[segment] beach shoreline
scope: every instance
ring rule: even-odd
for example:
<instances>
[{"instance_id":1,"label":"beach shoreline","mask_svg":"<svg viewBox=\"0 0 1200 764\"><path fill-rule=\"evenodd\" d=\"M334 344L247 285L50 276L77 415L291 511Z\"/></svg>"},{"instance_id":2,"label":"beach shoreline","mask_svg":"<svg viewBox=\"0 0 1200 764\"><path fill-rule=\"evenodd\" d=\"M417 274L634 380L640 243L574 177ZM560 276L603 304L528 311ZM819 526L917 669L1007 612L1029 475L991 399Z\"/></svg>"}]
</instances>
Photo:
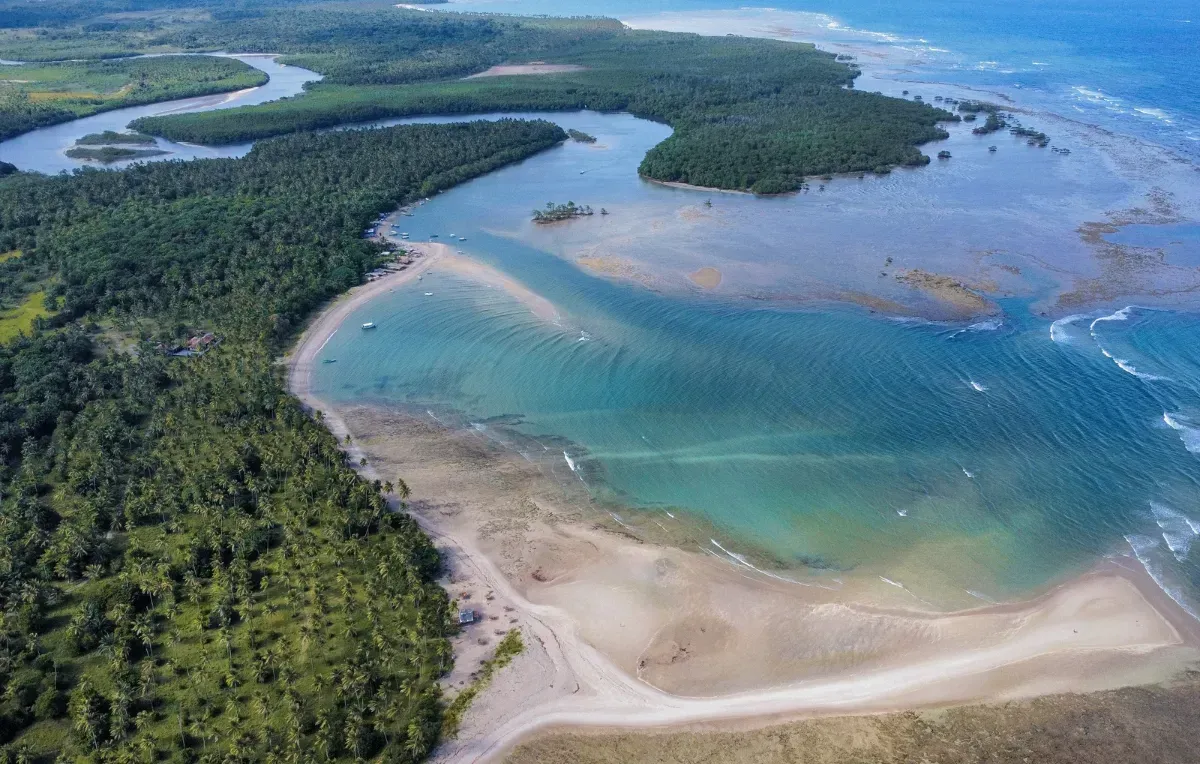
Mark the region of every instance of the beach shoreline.
<instances>
[{"instance_id":1,"label":"beach shoreline","mask_svg":"<svg viewBox=\"0 0 1200 764\"><path fill-rule=\"evenodd\" d=\"M1115 559L1026 601L945 613L916 610L898 600L880 603L852 585L838 591L790 582L709 554L646 542L604 517L583 493L549 479L539 467L473 432L455 431L418 416L368 405L334 405L317 397L309 379L320 350L356 308L455 256L445 244L404 244L422 255L413 266L358 287L317 315L287 359L289 387L341 439L350 434L349 454L370 478L403 477L413 492L406 506L443 552L451 597L478 610L482 623L455 639L456 667L443 684L459 690L502 633L521 628L527 648L476 701L456 739L443 742L438 761L495 761L533 732L562 727L640 728L716 724L755 724L829 714L859 714L1161 682L1198 660L1198 627L1134 564Z\"/></svg>"}]
</instances>

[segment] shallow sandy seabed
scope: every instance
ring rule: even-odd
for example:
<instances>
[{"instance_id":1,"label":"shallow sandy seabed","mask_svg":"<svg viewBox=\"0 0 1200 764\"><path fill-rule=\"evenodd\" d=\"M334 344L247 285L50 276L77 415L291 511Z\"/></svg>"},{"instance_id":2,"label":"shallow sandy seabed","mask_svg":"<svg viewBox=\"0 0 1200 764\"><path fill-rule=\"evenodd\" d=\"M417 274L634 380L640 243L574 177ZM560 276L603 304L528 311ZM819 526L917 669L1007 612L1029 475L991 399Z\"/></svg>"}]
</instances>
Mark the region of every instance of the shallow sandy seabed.
<instances>
[{"instance_id":1,"label":"shallow sandy seabed","mask_svg":"<svg viewBox=\"0 0 1200 764\"><path fill-rule=\"evenodd\" d=\"M450 432L431 419L366 405L332 407L312 396L308 379L319 350L357 306L386 290L399 288L430 268L453 267L456 273L507 289L548 320L553 316L509 278L452 254L446 245L421 245L416 264L351 291L315 320L290 358L290 388L310 406L325 413L325 421L338 436L352 435L352 460L368 459L367 473L385 480L401 475L412 489L408 508L436 540L448 563L447 585L453 597L477 610L483 620L456 638L457 664L445 684L461 688L507 629L520 628L528 647L474 704L458 738L441 746L438 761L492 761L534 730L561 725L644 727L888 710L1067 691L1083 691L1165 680L1199 657L1194 624L1145 577L1114 562L1028 601L952 613L914 612L899 590L891 598L852 578L838 591L780 580L708 555L643 541L591 504L584 492L548 477L541 468L471 432Z\"/></svg>"}]
</instances>

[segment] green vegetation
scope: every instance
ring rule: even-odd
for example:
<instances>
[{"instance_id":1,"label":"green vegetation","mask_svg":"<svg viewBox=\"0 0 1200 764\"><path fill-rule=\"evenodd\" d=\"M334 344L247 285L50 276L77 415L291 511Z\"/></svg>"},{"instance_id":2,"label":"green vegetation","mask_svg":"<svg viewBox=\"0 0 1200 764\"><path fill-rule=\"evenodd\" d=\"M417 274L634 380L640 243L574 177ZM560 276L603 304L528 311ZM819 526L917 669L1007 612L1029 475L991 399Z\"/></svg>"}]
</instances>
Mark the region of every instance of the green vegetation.
<instances>
[{"instance_id":1,"label":"green vegetation","mask_svg":"<svg viewBox=\"0 0 1200 764\"><path fill-rule=\"evenodd\" d=\"M39 291L28 296L16 307L8 311L0 312L0 343L9 341L20 335L31 335L41 319L47 318L51 312L45 304L45 292Z\"/></svg>"},{"instance_id":2,"label":"green vegetation","mask_svg":"<svg viewBox=\"0 0 1200 764\"><path fill-rule=\"evenodd\" d=\"M154 137L135 133L123 133L107 130L101 133L88 134L76 140L76 145L149 145L155 142Z\"/></svg>"},{"instance_id":3,"label":"green vegetation","mask_svg":"<svg viewBox=\"0 0 1200 764\"><path fill-rule=\"evenodd\" d=\"M490 684L496 672L505 667L524 650L524 643L520 631L515 628L506 634L497 646L492 658L484 662L474 681L457 695L448 706L443 717L442 734L447 737L453 737L457 735L463 715L480 692Z\"/></svg>"},{"instance_id":4,"label":"green vegetation","mask_svg":"<svg viewBox=\"0 0 1200 764\"><path fill-rule=\"evenodd\" d=\"M7 761L420 761L437 741L444 715L436 680L451 663L449 599L436 583L439 556L411 518L387 510L384 494L407 495L403 481L369 482L356 474L334 437L287 392L275 361L314 308L362 279L384 259L381 246L360 238L363 225L385 211L566 140L562 130L545 122L501 121L288 137L260 143L245 159L143 164L121 172L90 170L52 177L19 173L0 182L0 250L24 252L0 262L0 304L37 305L42 292L58 312L40 319L44 327L0 346L0 630L0 755ZM159 351L203 330L219 332L222 343L201 356L176 360Z\"/></svg>"},{"instance_id":5,"label":"green vegetation","mask_svg":"<svg viewBox=\"0 0 1200 764\"><path fill-rule=\"evenodd\" d=\"M958 117L933 106L853 90L856 66L807 45L733 37L712 37L631 30L612 19L553 19L407 11L377 3L272 4L264 0L233 8L222 6L204 18L158 17L137 30L117 24L95 33L87 31L91 22L73 21L49 33L59 47L68 41L131 50L253 50L285 53L284 62L312 68L326 77L302 96L260 106L142 120L137 129L174 139L210 144L230 143L357 122L436 113L465 114L512 110L619 110L672 125L675 134L649 152L639 171L652 179L772 193L798 189L807 175L887 170L897 165L918 165L929 161L917 146L946 136L937 123ZM549 75L462 79L496 64L534 60L585 66L587 70ZM24 37L9 43L0 35L0 56L40 52Z\"/></svg>"},{"instance_id":6,"label":"green vegetation","mask_svg":"<svg viewBox=\"0 0 1200 764\"><path fill-rule=\"evenodd\" d=\"M77 159L96 161L106 163L165 155L172 152L156 149L134 149L110 146L100 147L76 147L69 149L65 152L66 156Z\"/></svg>"},{"instance_id":7,"label":"green vegetation","mask_svg":"<svg viewBox=\"0 0 1200 764\"><path fill-rule=\"evenodd\" d=\"M265 74L237 60L210 56L172 56L126 60L4 66L5 81L0 83L0 141L34 129L117 108L180 98L224 92L263 84L267 79Z\"/></svg>"},{"instance_id":8,"label":"green vegetation","mask_svg":"<svg viewBox=\"0 0 1200 764\"><path fill-rule=\"evenodd\" d=\"M428 33L450 41L430 50L423 72L374 58L385 53L368 47L361 55L351 48L331 64L324 52L290 56L327 74L327 81L313 85L304 96L255 107L139 120L136 129L176 140L213 144L240 142L293 131L325 128L340 124L433 113L463 114L513 110L621 110L673 125L676 133L649 152L638 171L653 179L774 194L799 188L805 175L884 169L899 165L921 165L929 160L916 146L946 136L936 123L956 117L932 106L852 90L857 69L807 45L733 37L714 38L624 29L598 20L547 22L412 12ZM464 81L456 77L519 56L534 56L549 62L580 64L587 70L549 75L483 78ZM332 26L329 37L361 35L356 14L319 16ZM278 34L271 47L291 52L299 46ZM452 75L457 79L402 85L392 83ZM570 22L576 24L571 42L561 39ZM298 12L293 27L306 21Z\"/></svg>"},{"instance_id":9,"label":"green vegetation","mask_svg":"<svg viewBox=\"0 0 1200 764\"><path fill-rule=\"evenodd\" d=\"M589 205L577 206L572 200L564 204L556 204L548 201L544 210L533 210L533 222L541 224L561 221L584 216L590 216L594 214L592 209Z\"/></svg>"},{"instance_id":10,"label":"green vegetation","mask_svg":"<svg viewBox=\"0 0 1200 764\"><path fill-rule=\"evenodd\" d=\"M597 139L594 136L572 128L567 130L568 135L573 141L585 143L595 143Z\"/></svg>"}]
</instances>

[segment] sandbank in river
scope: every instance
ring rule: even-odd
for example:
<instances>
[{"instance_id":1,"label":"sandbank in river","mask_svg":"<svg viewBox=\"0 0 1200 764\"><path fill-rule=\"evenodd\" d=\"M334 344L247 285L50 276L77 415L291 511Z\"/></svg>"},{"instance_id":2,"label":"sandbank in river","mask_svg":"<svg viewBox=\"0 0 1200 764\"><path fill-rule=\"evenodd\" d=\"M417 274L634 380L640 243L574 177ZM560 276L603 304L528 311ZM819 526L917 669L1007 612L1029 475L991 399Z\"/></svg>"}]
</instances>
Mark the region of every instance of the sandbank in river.
<instances>
[{"instance_id":1,"label":"sandbank in river","mask_svg":"<svg viewBox=\"0 0 1200 764\"><path fill-rule=\"evenodd\" d=\"M434 538L446 559L451 596L476 609L484 620L456 639L457 663L446 684L459 689L506 629L521 628L527 648L468 712L459 736L441 745L439 761L494 761L533 731L562 726L653 727L873 712L1069 691L1086 691L1165 680L1198 658L1197 624L1173 604L1144 573L1118 558L1030 600L951 613L924 612L878 598L865 581L835 591L789 582L735 561L667 544L647 543L589 504L586 494L547 477L538 466L471 432L447 430L440 423L390 409L361 405L332 406L314 396L309 379L320 350L356 308L386 291L403 288L431 269L443 267L506 290L546 321L558 319L554 307L509 277L435 244L407 244L422 254L414 265L350 291L315 319L288 360L290 388L340 437L351 434L353 461L367 458L366 474L386 479L401 475L413 491L407 508Z\"/></svg>"}]
</instances>

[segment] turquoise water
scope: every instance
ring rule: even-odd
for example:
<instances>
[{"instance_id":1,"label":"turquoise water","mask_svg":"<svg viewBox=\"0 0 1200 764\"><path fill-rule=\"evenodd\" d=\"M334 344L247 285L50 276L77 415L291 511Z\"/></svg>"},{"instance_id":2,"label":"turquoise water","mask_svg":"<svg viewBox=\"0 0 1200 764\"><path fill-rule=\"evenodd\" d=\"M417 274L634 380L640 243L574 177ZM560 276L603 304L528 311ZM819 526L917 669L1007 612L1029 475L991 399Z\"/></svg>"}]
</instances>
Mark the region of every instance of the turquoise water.
<instances>
[{"instance_id":1,"label":"turquoise water","mask_svg":"<svg viewBox=\"0 0 1200 764\"><path fill-rule=\"evenodd\" d=\"M416 240L433 235L512 275L559 307L561 323L545 323L509 294L447 273L435 272L360 309L326 344L313 381L321 398L392 405L491 436L537 461L557 480L582 481L599 501L625 518L701 517L716 526L721 546L827 584L857 573L887 577L928 602L959 604L1011 597L1087 567L1102 555L1135 553L1173 594L1186 602L1200 573L1187 557L1200 517L1200 323L1188 314L1139 308L1106 309L1053 323L1034 317L1024 299L1004 302L1004 316L968 324L889 319L851 308L784 309L773 303L660 293L595 277L550 253L563 240L608 239L631 199L688 194L697 205L706 195L642 184L627 166L661 127L618 116L574 115L607 149L570 144L447 192L400 221ZM614 215L536 231L526 210L548 198L600 205L617 196ZM758 204L752 198L719 196L715 208L730 203ZM573 196L583 177L593 196ZM372 333L354 328L368 320L380 326Z\"/></svg>"}]
</instances>

